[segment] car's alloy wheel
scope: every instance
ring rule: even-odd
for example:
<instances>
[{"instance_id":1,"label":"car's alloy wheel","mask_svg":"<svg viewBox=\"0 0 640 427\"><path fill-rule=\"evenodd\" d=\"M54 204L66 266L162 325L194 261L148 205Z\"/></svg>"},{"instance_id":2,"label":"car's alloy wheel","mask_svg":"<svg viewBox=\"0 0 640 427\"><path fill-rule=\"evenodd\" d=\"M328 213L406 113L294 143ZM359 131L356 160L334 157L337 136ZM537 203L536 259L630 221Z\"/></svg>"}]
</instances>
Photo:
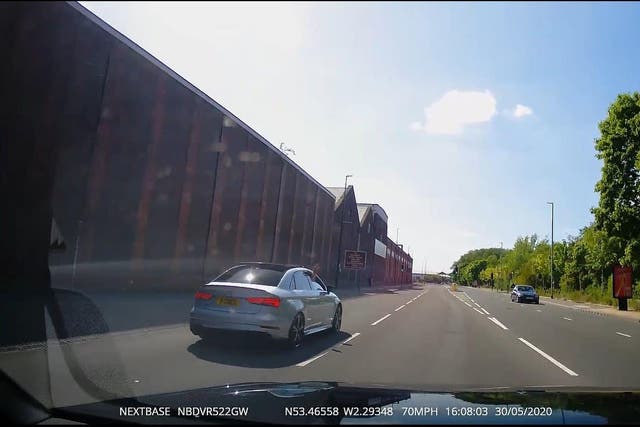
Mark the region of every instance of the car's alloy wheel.
<instances>
[{"instance_id":1,"label":"car's alloy wheel","mask_svg":"<svg viewBox=\"0 0 640 427\"><path fill-rule=\"evenodd\" d=\"M335 312L332 324L332 328L334 332L339 332L341 327L342 309L341 305L338 305Z\"/></svg>"},{"instance_id":2,"label":"car's alloy wheel","mask_svg":"<svg viewBox=\"0 0 640 427\"><path fill-rule=\"evenodd\" d=\"M294 318L289 331L289 336L288 341L290 346L294 348L298 348L302 345L304 334L304 317L299 312Z\"/></svg>"}]
</instances>

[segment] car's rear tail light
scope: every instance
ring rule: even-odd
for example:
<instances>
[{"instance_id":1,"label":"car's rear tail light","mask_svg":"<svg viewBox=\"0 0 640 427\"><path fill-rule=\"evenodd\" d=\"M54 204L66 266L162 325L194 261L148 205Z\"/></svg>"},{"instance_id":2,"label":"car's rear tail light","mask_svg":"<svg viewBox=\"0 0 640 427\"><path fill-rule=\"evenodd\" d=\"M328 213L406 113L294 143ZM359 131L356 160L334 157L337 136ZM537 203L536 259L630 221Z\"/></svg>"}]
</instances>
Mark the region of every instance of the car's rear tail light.
<instances>
[{"instance_id":1,"label":"car's rear tail light","mask_svg":"<svg viewBox=\"0 0 640 427\"><path fill-rule=\"evenodd\" d=\"M212 294L205 292L198 291L197 293L196 291L195 298L197 300L208 300L212 298Z\"/></svg>"},{"instance_id":2,"label":"car's rear tail light","mask_svg":"<svg viewBox=\"0 0 640 427\"><path fill-rule=\"evenodd\" d=\"M280 306L280 299L276 297L250 297L246 299L248 300L247 301L252 304L264 305L269 306L276 307L276 308Z\"/></svg>"}]
</instances>

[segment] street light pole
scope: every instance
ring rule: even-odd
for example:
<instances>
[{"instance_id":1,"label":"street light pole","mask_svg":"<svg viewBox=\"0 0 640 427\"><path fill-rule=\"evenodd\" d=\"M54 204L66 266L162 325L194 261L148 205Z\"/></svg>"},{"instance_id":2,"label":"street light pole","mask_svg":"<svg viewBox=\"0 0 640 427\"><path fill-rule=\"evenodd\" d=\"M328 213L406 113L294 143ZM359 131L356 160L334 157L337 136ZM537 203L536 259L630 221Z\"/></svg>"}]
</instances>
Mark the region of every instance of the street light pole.
<instances>
[{"instance_id":1,"label":"street light pole","mask_svg":"<svg viewBox=\"0 0 640 427\"><path fill-rule=\"evenodd\" d=\"M550 267L551 285L551 297L553 300L554 296L554 289L553 266L553 256L554 234L554 202L548 202L546 203L551 205L551 244L550 253L551 263Z\"/></svg>"},{"instance_id":2,"label":"street light pole","mask_svg":"<svg viewBox=\"0 0 640 427\"><path fill-rule=\"evenodd\" d=\"M347 184L348 178L354 176L349 174L345 176L345 180L343 198L343 203L340 221L340 228L338 245L337 256L337 260L335 272L335 287L338 287L340 267L341 263L342 240L344 219L345 210L346 206L345 204L346 198Z\"/></svg>"}]
</instances>

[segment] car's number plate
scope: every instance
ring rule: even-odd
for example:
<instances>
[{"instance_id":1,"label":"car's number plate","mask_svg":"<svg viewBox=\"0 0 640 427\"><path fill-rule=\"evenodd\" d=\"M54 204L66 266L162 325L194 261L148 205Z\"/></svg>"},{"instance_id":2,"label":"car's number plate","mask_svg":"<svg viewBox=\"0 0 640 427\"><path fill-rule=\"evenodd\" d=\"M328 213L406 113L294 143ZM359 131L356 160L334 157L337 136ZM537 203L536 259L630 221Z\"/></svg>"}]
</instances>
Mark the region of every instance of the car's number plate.
<instances>
[{"instance_id":1,"label":"car's number plate","mask_svg":"<svg viewBox=\"0 0 640 427\"><path fill-rule=\"evenodd\" d=\"M224 306L231 306L235 307L239 306L239 300L235 298L229 297L217 297L215 302L219 305Z\"/></svg>"}]
</instances>

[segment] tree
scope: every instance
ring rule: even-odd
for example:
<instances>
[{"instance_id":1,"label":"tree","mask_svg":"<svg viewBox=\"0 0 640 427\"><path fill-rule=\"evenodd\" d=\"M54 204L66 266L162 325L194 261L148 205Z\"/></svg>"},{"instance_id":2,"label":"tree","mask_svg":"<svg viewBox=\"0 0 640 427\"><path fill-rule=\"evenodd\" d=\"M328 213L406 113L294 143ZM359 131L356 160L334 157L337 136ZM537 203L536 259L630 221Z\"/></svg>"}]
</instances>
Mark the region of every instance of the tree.
<instances>
[{"instance_id":1,"label":"tree","mask_svg":"<svg viewBox=\"0 0 640 427\"><path fill-rule=\"evenodd\" d=\"M603 161L601 178L594 188L600 195L598 205L592 209L595 219L594 223L582 229L578 237L554 244L554 257L552 271L554 282L559 284L563 290L571 291L576 290L593 295L592 291L602 291L611 286L611 266L617 263L630 266L640 274L640 92L620 94L608 110L608 116L599 124L600 136L595 142L598 158ZM549 242L534 235L519 237L514 244L513 249L503 250L492 248L473 250L466 253L454 264L459 280L467 283L477 279L487 281L493 273L499 287L503 287L508 281L546 287L550 271ZM635 287L635 293L640 296L640 285Z\"/></svg>"},{"instance_id":2,"label":"tree","mask_svg":"<svg viewBox=\"0 0 640 427\"><path fill-rule=\"evenodd\" d=\"M509 250L500 248L483 248L470 251L462 255L451 267L451 276L454 281L469 284L474 280L481 279L480 273L488 267L499 265L500 261ZM473 267L469 265L477 261L484 261L483 267L478 272L479 264L475 263Z\"/></svg>"},{"instance_id":3,"label":"tree","mask_svg":"<svg viewBox=\"0 0 640 427\"><path fill-rule=\"evenodd\" d=\"M467 279L468 283L472 283L476 280L480 280L480 273L487 267L488 263L485 259L481 260L476 260L472 262L465 267L466 272L465 277Z\"/></svg>"},{"instance_id":4,"label":"tree","mask_svg":"<svg viewBox=\"0 0 640 427\"><path fill-rule=\"evenodd\" d=\"M564 270L560 280L561 287L566 290L578 290L580 291L589 283L585 281L587 277L586 260L587 250L583 241L579 238L570 238L567 244L566 260Z\"/></svg>"},{"instance_id":5,"label":"tree","mask_svg":"<svg viewBox=\"0 0 640 427\"><path fill-rule=\"evenodd\" d=\"M626 265L632 265L636 271L640 265L640 92L620 94L608 110L608 116L599 124L600 136L595 142L598 159L603 160L602 175L595 188L600 195L599 205L591 210L595 216L595 226L613 240L608 243L609 248L615 250L614 261Z\"/></svg>"}]
</instances>

